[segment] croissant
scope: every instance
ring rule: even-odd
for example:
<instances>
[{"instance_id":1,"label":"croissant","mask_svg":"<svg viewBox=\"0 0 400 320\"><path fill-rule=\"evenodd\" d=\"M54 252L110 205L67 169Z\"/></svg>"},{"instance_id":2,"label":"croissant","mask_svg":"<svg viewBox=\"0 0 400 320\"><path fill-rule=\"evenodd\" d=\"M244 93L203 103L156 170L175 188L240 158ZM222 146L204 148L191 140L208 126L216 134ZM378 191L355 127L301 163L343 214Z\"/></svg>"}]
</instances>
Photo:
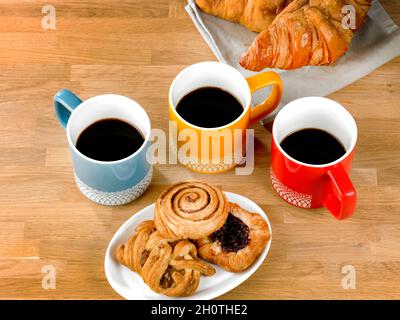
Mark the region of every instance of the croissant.
<instances>
[{"instance_id":1,"label":"croissant","mask_svg":"<svg viewBox=\"0 0 400 320\"><path fill-rule=\"evenodd\" d=\"M259 71L265 68L295 69L308 65L328 65L332 64L347 51L353 36L353 30L342 25L342 20L346 15L342 11L344 5L351 5L355 8L356 16L355 28L359 28L365 20L370 4L370 0L294 0L278 15L270 27L258 35L249 49L240 59L239 64L246 69L254 71Z\"/></svg>"},{"instance_id":2,"label":"croissant","mask_svg":"<svg viewBox=\"0 0 400 320\"><path fill-rule=\"evenodd\" d=\"M242 24L243 25L250 30L256 32L261 32L270 26L278 13L282 11L291 0L196 0L196 3L201 10L207 13L223 19Z\"/></svg>"}]
</instances>

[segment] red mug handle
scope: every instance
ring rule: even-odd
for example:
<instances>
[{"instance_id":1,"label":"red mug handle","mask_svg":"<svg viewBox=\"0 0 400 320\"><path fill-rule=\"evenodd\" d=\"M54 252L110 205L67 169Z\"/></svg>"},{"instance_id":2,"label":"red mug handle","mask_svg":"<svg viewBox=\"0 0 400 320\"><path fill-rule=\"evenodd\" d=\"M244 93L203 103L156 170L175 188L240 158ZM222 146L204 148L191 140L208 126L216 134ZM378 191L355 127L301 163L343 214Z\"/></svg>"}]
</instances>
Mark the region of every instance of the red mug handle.
<instances>
[{"instance_id":1,"label":"red mug handle","mask_svg":"<svg viewBox=\"0 0 400 320\"><path fill-rule=\"evenodd\" d=\"M348 174L342 165L338 164L339 165L335 166L327 172L328 178L328 186L324 201L324 205L331 213L336 219L341 220L350 217L354 213L356 205L356 191L352 183Z\"/></svg>"}]
</instances>

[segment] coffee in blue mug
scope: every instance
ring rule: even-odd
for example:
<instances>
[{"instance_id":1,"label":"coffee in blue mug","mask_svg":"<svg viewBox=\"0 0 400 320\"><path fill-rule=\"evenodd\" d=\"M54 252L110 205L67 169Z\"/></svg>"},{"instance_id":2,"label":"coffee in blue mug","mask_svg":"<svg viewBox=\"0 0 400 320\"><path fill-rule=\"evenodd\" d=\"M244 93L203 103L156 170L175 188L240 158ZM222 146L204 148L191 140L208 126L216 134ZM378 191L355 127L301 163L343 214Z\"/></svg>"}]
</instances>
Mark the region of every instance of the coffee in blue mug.
<instances>
[{"instance_id":1,"label":"coffee in blue mug","mask_svg":"<svg viewBox=\"0 0 400 320\"><path fill-rule=\"evenodd\" d=\"M127 97L111 94L102 95L93 97L83 102L69 90L63 89L54 96L54 104L56 115L62 126L66 129L68 145L72 159L75 178L79 190L88 198L97 203L105 205L123 205L136 199L148 188L152 177L152 165L147 159L147 151L150 145L151 124L148 115L140 105Z\"/></svg>"}]
</instances>

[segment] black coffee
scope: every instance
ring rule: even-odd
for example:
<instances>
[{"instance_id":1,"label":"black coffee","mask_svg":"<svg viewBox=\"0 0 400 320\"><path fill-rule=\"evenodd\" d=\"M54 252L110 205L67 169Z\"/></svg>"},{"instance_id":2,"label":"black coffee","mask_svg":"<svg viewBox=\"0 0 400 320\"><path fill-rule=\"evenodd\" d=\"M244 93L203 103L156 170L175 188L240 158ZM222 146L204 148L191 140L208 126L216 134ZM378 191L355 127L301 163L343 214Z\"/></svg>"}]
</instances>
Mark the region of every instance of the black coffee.
<instances>
[{"instance_id":1,"label":"black coffee","mask_svg":"<svg viewBox=\"0 0 400 320\"><path fill-rule=\"evenodd\" d=\"M177 113L185 120L190 123L199 127L212 128L223 126L232 122L238 118L243 112L243 108L240 102L233 95L226 91L216 87L203 87L193 91L184 96L179 102L176 109Z\"/></svg>"},{"instance_id":2,"label":"black coffee","mask_svg":"<svg viewBox=\"0 0 400 320\"><path fill-rule=\"evenodd\" d=\"M137 151L144 144L144 138L140 131L130 124L124 121L117 119L103 119L92 124L83 131L78 138L76 146L81 153L90 158L101 161L116 161L128 157Z\"/></svg>"},{"instance_id":3,"label":"black coffee","mask_svg":"<svg viewBox=\"0 0 400 320\"><path fill-rule=\"evenodd\" d=\"M346 149L338 139L329 133L323 130L310 128L306 128L295 132L284 138L280 145L286 153L296 160L309 164L317 165L330 163L340 158L346 153Z\"/></svg>"}]
</instances>

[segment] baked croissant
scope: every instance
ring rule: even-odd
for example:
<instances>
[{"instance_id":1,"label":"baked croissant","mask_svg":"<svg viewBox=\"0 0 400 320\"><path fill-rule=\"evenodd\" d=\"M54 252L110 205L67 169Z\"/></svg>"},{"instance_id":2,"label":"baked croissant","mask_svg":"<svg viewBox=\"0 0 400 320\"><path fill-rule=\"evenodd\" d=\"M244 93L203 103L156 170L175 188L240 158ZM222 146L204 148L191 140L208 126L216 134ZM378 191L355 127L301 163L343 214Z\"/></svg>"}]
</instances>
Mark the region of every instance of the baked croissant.
<instances>
[{"instance_id":1,"label":"baked croissant","mask_svg":"<svg viewBox=\"0 0 400 320\"><path fill-rule=\"evenodd\" d=\"M246 69L254 71L259 71L265 68L294 69L309 65L331 65L348 50L354 31L342 25L342 20L346 15L342 11L344 5L352 5L356 12L356 19L355 28L360 27L366 19L366 15L370 6L370 0L294 0L278 15L270 27L258 35L249 49L240 59L240 65Z\"/></svg>"},{"instance_id":2,"label":"baked croissant","mask_svg":"<svg viewBox=\"0 0 400 320\"><path fill-rule=\"evenodd\" d=\"M270 26L275 18L286 6L291 0L196 0L196 3L202 11L220 18L241 24L250 30L256 32L261 32Z\"/></svg>"}]
</instances>

